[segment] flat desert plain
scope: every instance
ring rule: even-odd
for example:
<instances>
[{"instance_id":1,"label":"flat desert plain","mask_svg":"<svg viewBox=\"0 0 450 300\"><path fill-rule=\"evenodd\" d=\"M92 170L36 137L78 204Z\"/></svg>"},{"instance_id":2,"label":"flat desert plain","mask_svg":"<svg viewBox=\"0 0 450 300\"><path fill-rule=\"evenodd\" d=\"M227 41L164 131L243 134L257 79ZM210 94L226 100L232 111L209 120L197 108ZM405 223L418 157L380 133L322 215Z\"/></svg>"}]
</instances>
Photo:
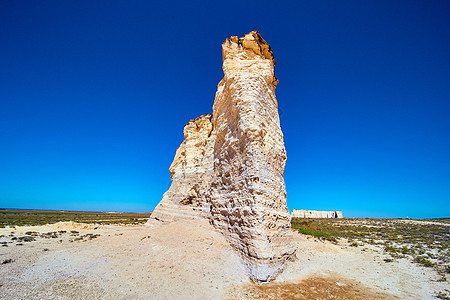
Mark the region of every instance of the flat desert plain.
<instances>
[{"instance_id":1,"label":"flat desert plain","mask_svg":"<svg viewBox=\"0 0 450 300\"><path fill-rule=\"evenodd\" d=\"M5 227L0 229L0 299L7 299L428 299L445 298L450 292L450 285L445 274L438 273L435 268L413 262L409 256L399 256L394 257L378 243L361 243L356 247L352 241L342 238L332 241L302 234L292 228L296 249L296 260L288 263L283 273L273 282L266 284L256 284L250 281L237 253L232 249L221 234L215 231L207 221L196 221L172 222L161 226L84 224L73 222L61 222L50 225ZM445 222L442 228L450 228Z\"/></svg>"}]
</instances>

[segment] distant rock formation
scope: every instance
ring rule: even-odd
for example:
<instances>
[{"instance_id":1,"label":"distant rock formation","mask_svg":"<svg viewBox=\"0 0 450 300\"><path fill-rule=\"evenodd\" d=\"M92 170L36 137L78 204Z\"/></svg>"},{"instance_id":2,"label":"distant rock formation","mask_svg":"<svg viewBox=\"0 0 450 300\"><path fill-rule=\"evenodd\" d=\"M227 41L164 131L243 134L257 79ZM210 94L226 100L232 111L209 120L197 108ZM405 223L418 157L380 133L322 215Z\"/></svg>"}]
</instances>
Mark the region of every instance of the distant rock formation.
<instances>
[{"instance_id":1,"label":"distant rock formation","mask_svg":"<svg viewBox=\"0 0 450 300\"><path fill-rule=\"evenodd\" d=\"M305 210L299 210L293 209L291 214L292 218L343 218L343 215L341 211L325 211Z\"/></svg>"},{"instance_id":2,"label":"distant rock formation","mask_svg":"<svg viewBox=\"0 0 450 300\"><path fill-rule=\"evenodd\" d=\"M275 88L278 83L274 73L275 60L270 46L256 30L240 38L235 36L225 40L222 46L224 76L218 85L212 115L205 115L191 121L185 126L184 133L185 139L177 151L170 169L173 183L151 215L151 220L170 221L187 218L208 218L211 224L224 235L230 243L242 256L251 279L257 281L267 281L275 278L282 270L286 261L293 258L295 249L290 242L290 215L287 207L284 174L286 155L278 112L278 105L275 95Z\"/></svg>"}]
</instances>

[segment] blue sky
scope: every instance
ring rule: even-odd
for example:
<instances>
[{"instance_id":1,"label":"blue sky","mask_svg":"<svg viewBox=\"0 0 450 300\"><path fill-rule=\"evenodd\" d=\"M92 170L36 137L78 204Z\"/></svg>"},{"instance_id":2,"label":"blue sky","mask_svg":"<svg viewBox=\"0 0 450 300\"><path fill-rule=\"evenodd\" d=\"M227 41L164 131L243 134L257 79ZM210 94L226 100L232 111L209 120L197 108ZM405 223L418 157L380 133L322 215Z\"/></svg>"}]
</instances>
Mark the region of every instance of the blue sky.
<instances>
[{"instance_id":1,"label":"blue sky","mask_svg":"<svg viewBox=\"0 0 450 300\"><path fill-rule=\"evenodd\" d=\"M273 48L277 62L276 73L280 83L276 89L288 158L285 175L289 209L342 210L348 217L450 217L450 2L446 1L376 1L107 1L1 1L0 6L0 207L88 210L152 211L171 182L168 168L183 137L182 129L187 121L211 111L217 84L222 77L221 44L225 38L257 29Z\"/></svg>"}]
</instances>

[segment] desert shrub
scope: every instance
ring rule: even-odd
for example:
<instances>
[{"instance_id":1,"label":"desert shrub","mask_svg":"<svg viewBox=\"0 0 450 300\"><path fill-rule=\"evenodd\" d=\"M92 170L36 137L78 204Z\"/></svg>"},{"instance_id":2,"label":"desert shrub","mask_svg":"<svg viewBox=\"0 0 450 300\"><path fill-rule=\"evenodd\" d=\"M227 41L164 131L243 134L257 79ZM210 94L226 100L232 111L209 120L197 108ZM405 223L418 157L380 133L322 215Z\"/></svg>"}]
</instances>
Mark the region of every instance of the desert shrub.
<instances>
[{"instance_id":1,"label":"desert shrub","mask_svg":"<svg viewBox=\"0 0 450 300\"><path fill-rule=\"evenodd\" d=\"M48 232L46 233L42 233L40 236L43 238L49 239L50 238L58 238L58 236L57 232Z\"/></svg>"},{"instance_id":2,"label":"desert shrub","mask_svg":"<svg viewBox=\"0 0 450 300\"><path fill-rule=\"evenodd\" d=\"M444 300L450 300L450 296L447 293L440 291L435 295L436 298Z\"/></svg>"},{"instance_id":3,"label":"desert shrub","mask_svg":"<svg viewBox=\"0 0 450 300\"><path fill-rule=\"evenodd\" d=\"M437 270L439 276L440 276L438 280L437 278L437 281L442 282L443 282L447 281L446 274L445 275L445 270L440 268L435 265L435 267Z\"/></svg>"},{"instance_id":4,"label":"desert shrub","mask_svg":"<svg viewBox=\"0 0 450 300\"><path fill-rule=\"evenodd\" d=\"M12 259L6 259L2 261L2 264L6 264L14 262L14 260Z\"/></svg>"},{"instance_id":5,"label":"desert shrub","mask_svg":"<svg viewBox=\"0 0 450 300\"><path fill-rule=\"evenodd\" d=\"M94 239L100 236L100 234L89 234L87 235L90 240L93 239Z\"/></svg>"},{"instance_id":6,"label":"desert shrub","mask_svg":"<svg viewBox=\"0 0 450 300\"><path fill-rule=\"evenodd\" d=\"M434 265L431 261L426 258L422 256L417 256L414 258L414 262L418 263L423 266L428 267L433 267Z\"/></svg>"},{"instance_id":7,"label":"desert shrub","mask_svg":"<svg viewBox=\"0 0 450 300\"><path fill-rule=\"evenodd\" d=\"M24 242L30 242L35 241L35 238L31 236L22 236L24 237L19 237L18 240Z\"/></svg>"},{"instance_id":8,"label":"desert shrub","mask_svg":"<svg viewBox=\"0 0 450 300\"><path fill-rule=\"evenodd\" d=\"M392 254L397 254L397 248L396 248L392 246L385 246L384 250L386 250L384 251Z\"/></svg>"}]
</instances>

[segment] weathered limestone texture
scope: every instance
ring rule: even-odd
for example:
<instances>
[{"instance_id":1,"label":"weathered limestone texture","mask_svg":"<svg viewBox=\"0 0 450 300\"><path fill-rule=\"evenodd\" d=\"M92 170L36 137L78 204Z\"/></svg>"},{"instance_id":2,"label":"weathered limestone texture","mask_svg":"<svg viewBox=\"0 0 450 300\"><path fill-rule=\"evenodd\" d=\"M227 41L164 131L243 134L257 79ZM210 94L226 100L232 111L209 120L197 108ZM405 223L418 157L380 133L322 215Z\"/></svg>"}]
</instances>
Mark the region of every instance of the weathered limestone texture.
<instances>
[{"instance_id":1,"label":"weathered limestone texture","mask_svg":"<svg viewBox=\"0 0 450 300\"><path fill-rule=\"evenodd\" d=\"M170 170L172 177L172 185L152 214L152 219L168 221L186 218L206 217L215 228L223 233L232 246L239 251L247 268L250 278L255 281L269 281L282 271L286 261L294 258L295 250L290 241L290 215L287 207L284 174L286 155L278 112L278 105L275 95L275 88L278 83L274 73L275 60L270 46L255 30L240 38L235 36L225 40L222 46L224 78L219 83L213 107L212 122L209 114L189 122L185 128L185 140L178 149Z\"/></svg>"},{"instance_id":2,"label":"weathered limestone texture","mask_svg":"<svg viewBox=\"0 0 450 300\"><path fill-rule=\"evenodd\" d=\"M251 279L259 281L266 281L274 278L282 269L285 261L291 257L294 251L289 242L290 217L286 202L286 194L284 180L284 171L286 160L286 155L278 113L278 105L275 95L275 87L278 82L274 73L275 62L272 51L268 43L262 39L258 32L252 32L241 38L234 36L222 43L224 79L219 83L213 108L213 125L216 136L214 148L214 170L215 176L212 183L211 223L226 236L233 247L239 250L244 256Z\"/></svg>"},{"instance_id":3,"label":"weathered limestone texture","mask_svg":"<svg viewBox=\"0 0 450 300\"><path fill-rule=\"evenodd\" d=\"M299 210L293 209L291 214L292 218L343 218L343 215L341 211L324 211L304 210Z\"/></svg>"},{"instance_id":4,"label":"weathered limestone texture","mask_svg":"<svg viewBox=\"0 0 450 300\"><path fill-rule=\"evenodd\" d=\"M214 139L212 132L211 114L207 114L190 121L185 125L184 134L185 139L177 150L173 161L169 169L171 176L172 183L169 189L164 195L162 200L155 209L150 218L162 221L172 221L182 219L194 219L208 216L210 207L206 200L206 195L210 188L211 180L214 176L213 171L213 149Z\"/></svg>"}]
</instances>

